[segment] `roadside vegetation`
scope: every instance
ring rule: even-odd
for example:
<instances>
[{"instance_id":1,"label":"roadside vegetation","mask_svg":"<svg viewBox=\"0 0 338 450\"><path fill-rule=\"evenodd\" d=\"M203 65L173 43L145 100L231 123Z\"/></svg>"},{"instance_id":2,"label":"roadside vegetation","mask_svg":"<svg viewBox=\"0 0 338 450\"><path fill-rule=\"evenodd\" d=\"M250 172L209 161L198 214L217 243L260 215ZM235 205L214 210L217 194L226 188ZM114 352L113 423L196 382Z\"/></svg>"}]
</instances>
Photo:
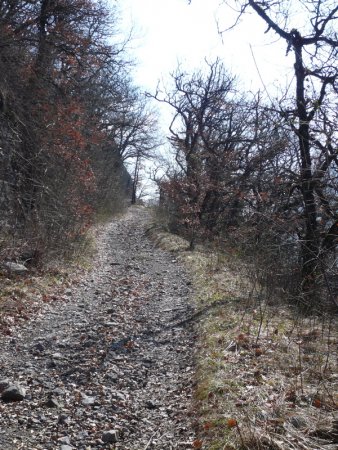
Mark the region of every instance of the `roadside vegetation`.
<instances>
[{"instance_id":1,"label":"roadside vegetation","mask_svg":"<svg viewBox=\"0 0 338 450\"><path fill-rule=\"evenodd\" d=\"M238 251L261 268L261 274L268 277L270 288L282 289L305 309L324 309L337 304L337 270L336 249L338 232L337 205L337 81L337 35L335 29L338 10L331 0L310 2L303 0L292 2L269 1L263 2L235 0L223 2L225 10L238 11L237 21L245 21L247 14L253 14L266 30L273 41L276 37L285 43L285 52L281 57L289 58L293 78L286 81L281 73L280 83L288 83L287 89L277 89L271 94L265 89L256 93L242 91L239 86L240 74L232 74L219 58L204 63L199 70L189 72L179 65L167 87L158 89L152 97L172 109L172 120L169 126L169 140L172 157L153 178L158 182L161 205L169 211L170 230L187 237L192 250L198 241L208 239L218 242L236 242Z\"/></svg>"},{"instance_id":2,"label":"roadside vegetation","mask_svg":"<svg viewBox=\"0 0 338 450\"><path fill-rule=\"evenodd\" d=\"M198 244L194 251L189 250L189 241L166 231L162 215L162 227L156 226L149 232L156 244L174 253L183 262L193 281L194 294L192 300L195 310L193 320L198 338L196 353L196 382L193 414L197 414L198 439L194 442L195 448L214 450L276 450L335 449L338 441L337 398L338 383L337 372L337 321L331 313L306 315L282 296L271 295L267 289L256 281L253 275L255 268L244 263L232 246L222 250L210 244Z\"/></svg>"},{"instance_id":3,"label":"roadside vegetation","mask_svg":"<svg viewBox=\"0 0 338 450\"><path fill-rule=\"evenodd\" d=\"M290 69L293 75L286 88L268 92L264 85L264 73L260 73L264 89L258 93L244 92L239 87L240 74L232 75L221 60L207 61L201 69L190 73L179 65L166 89L159 89L152 95L156 100L169 106L173 113L169 129L169 142L173 158L153 175L159 189L157 220L164 228L155 241L178 254L193 279L196 333L199 339L196 357L195 410L199 417L197 427L200 433L194 447L212 450L304 450L335 449L338 443L337 352L337 298L338 290L337 251L337 165L337 34L335 30L338 9L334 2L298 0L294 2L241 0L223 0L224 11L238 12L235 24L218 23L223 36L249 14L261 22L273 45L275 39L285 43L284 57L292 58ZM285 81L281 73L280 85Z\"/></svg>"},{"instance_id":4,"label":"roadside vegetation","mask_svg":"<svg viewBox=\"0 0 338 450\"><path fill-rule=\"evenodd\" d=\"M101 217L111 217L122 209L126 199L135 199L138 186L138 169L143 160L152 156L152 151L156 146L156 122L148 101L133 81L131 73L133 65L128 50L131 36L119 30L120 19L117 4L106 5L100 1L67 0L53 1L10 0L1 2L0 13L0 266L7 262L14 262L33 267L54 258L58 258L81 246L88 230ZM136 166L133 179L126 168Z\"/></svg>"},{"instance_id":5,"label":"roadside vegetation","mask_svg":"<svg viewBox=\"0 0 338 450\"><path fill-rule=\"evenodd\" d=\"M70 300L71 290L92 266L92 262L97 251L97 241L101 232L102 224L97 224L85 233L81 241L68 246L67 252L63 251L61 256L60 249L55 257L49 252L49 261L45 260L43 265L38 264L23 273L15 273L4 266L0 268L0 335L11 336L16 328L35 318L44 306L58 302L66 302Z\"/></svg>"},{"instance_id":6,"label":"roadside vegetation","mask_svg":"<svg viewBox=\"0 0 338 450\"><path fill-rule=\"evenodd\" d=\"M156 144L156 122L148 101L133 82L132 75L133 62L128 50L132 37L119 29L120 19L117 5L106 5L100 1L49 1L14 0L1 2L0 11L0 291L0 324L2 332L10 334L12 325L28 319L42 303L51 302L58 299L70 281L83 266L83 262L92 250L92 234L100 223L124 211L128 201L135 199L138 188L138 171L143 160L151 157ZM133 178L128 171L127 166L135 168Z\"/></svg>"}]
</instances>

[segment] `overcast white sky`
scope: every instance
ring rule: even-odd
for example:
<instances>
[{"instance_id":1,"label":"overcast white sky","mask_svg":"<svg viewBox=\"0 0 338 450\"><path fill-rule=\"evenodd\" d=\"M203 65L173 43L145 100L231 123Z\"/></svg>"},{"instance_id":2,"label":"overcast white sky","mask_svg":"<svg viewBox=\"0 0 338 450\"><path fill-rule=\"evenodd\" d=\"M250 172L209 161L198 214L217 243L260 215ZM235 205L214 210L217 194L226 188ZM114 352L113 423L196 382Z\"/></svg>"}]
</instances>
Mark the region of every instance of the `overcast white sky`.
<instances>
[{"instance_id":1,"label":"overcast white sky","mask_svg":"<svg viewBox=\"0 0 338 450\"><path fill-rule=\"evenodd\" d=\"M264 80L265 85L271 90L274 83L285 87L287 74L289 80L292 73L286 67L287 59L290 67L290 58L285 57L286 48L283 42L276 43L277 38L270 33L266 36L263 22L256 14L246 15L245 20L234 30L223 34L223 42L217 31L216 18L222 27L232 24L236 15L219 0L195 0L189 5L187 0L118 0L123 19L123 26L127 29L133 26L134 30L133 53L138 64L135 74L135 82L146 89L153 91L159 79L166 79L169 73L175 69L179 60L185 69L192 69L201 66L205 57L211 60L219 56L224 62L227 68L240 77L244 83L246 89L256 90L263 87L255 66L250 47L251 43L255 59Z\"/></svg>"}]
</instances>

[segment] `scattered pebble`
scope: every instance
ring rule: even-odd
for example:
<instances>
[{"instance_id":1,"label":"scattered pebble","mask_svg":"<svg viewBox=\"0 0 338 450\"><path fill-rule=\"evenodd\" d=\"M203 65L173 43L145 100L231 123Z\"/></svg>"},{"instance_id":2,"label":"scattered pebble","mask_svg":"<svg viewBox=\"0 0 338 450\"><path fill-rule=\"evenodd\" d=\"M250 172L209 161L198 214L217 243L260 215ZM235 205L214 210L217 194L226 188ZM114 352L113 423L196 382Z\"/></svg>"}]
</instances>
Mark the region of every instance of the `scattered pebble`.
<instances>
[{"instance_id":1,"label":"scattered pebble","mask_svg":"<svg viewBox=\"0 0 338 450\"><path fill-rule=\"evenodd\" d=\"M26 394L25 389L19 385L17 385L13 384L4 389L1 395L1 399L5 402L16 402L21 401L25 398Z\"/></svg>"},{"instance_id":2,"label":"scattered pebble","mask_svg":"<svg viewBox=\"0 0 338 450\"><path fill-rule=\"evenodd\" d=\"M117 450L166 449L166 435L172 448L180 448L179 442L193 442L194 438L191 415L188 414L193 386L193 335L189 325L177 327L174 325L193 313L189 305L189 280L179 262L169 254L159 249L144 235L150 216L146 209L131 207L124 217L104 226L98 238L98 250L91 273L86 273L64 293L69 301L58 300L44 305L38 314L13 331L11 336L0 336L1 397L11 395L10 404L0 403L1 424L0 449L16 450L12 443L13 435L23 448L54 450L98 450L112 448ZM22 388L21 384L30 388L27 395ZM19 400L25 399L24 406Z\"/></svg>"},{"instance_id":3,"label":"scattered pebble","mask_svg":"<svg viewBox=\"0 0 338 450\"><path fill-rule=\"evenodd\" d=\"M116 430L111 430L104 432L102 435L102 441L105 443L116 443L118 440L118 431Z\"/></svg>"}]
</instances>

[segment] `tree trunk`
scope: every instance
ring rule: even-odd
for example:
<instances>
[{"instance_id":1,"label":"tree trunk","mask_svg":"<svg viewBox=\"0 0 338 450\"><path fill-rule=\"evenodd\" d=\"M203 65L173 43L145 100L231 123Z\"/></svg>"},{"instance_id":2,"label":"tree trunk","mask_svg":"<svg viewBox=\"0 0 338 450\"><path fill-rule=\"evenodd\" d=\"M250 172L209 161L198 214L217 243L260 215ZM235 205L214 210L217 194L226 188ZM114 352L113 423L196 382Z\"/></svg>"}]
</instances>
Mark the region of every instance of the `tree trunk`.
<instances>
[{"instance_id":1,"label":"tree trunk","mask_svg":"<svg viewBox=\"0 0 338 450\"><path fill-rule=\"evenodd\" d=\"M296 81L296 98L299 123L298 132L298 138L301 160L301 171L300 175L302 195L304 204L305 227L304 237L301 243L302 269L301 267L301 291L304 301L313 303L316 297L317 285L317 272L319 248L319 242L317 228L317 211L314 192L314 183L312 171L311 150L310 145L309 118L306 110L305 89L304 84L306 73L303 63L302 55L303 45L299 33L295 31L294 36L295 69Z\"/></svg>"},{"instance_id":2,"label":"tree trunk","mask_svg":"<svg viewBox=\"0 0 338 450\"><path fill-rule=\"evenodd\" d=\"M131 202L132 205L136 204L137 198L137 190L139 179L140 162L140 158L138 154L136 160L135 164L134 175L132 183L132 187Z\"/></svg>"}]
</instances>

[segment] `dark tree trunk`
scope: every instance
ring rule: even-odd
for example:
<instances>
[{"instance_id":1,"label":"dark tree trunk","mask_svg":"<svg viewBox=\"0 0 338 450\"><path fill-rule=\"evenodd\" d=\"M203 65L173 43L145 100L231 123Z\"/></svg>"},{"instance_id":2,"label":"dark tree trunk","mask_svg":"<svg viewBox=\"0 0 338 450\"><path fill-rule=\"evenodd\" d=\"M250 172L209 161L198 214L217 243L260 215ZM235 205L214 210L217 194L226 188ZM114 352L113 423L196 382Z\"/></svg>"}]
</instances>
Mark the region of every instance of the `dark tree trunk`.
<instances>
[{"instance_id":1,"label":"dark tree trunk","mask_svg":"<svg viewBox=\"0 0 338 450\"><path fill-rule=\"evenodd\" d=\"M316 295L317 273L319 247L320 245L317 230L317 211L314 192L314 183L312 171L309 124L310 120L307 113L306 108L305 90L304 83L306 75L302 57L303 44L299 33L295 31L293 34L294 39L293 43L295 56L296 94L297 109L299 122L298 133L298 138L301 160L301 164L300 181L304 206L304 217L305 221L304 228L304 236L301 243L301 249L302 263L301 274L302 280L301 289L303 297L306 302L315 300Z\"/></svg>"},{"instance_id":2,"label":"dark tree trunk","mask_svg":"<svg viewBox=\"0 0 338 450\"><path fill-rule=\"evenodd\" d=\"M132 182L131 205L132 203L132 205L136 204L137 200L137 189L139 180L140 160L140 158L138 154L136 160L135 165L134 174Z\"/></svg>"}]
</instances>

